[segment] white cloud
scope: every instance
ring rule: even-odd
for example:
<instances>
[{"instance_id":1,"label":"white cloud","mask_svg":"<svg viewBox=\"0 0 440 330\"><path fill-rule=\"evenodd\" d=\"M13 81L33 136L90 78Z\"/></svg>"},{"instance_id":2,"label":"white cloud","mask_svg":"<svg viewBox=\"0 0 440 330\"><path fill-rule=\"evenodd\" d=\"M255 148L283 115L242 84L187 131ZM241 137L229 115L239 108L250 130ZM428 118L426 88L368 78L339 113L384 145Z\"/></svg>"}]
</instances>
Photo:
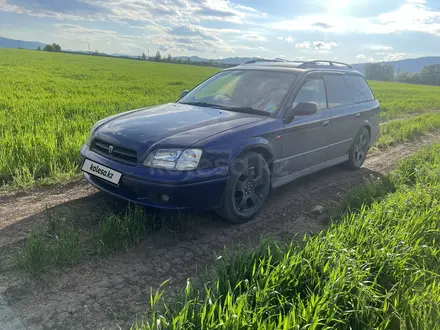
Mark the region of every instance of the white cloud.
<instances>
[{"instance_id":1,"label":"white cloud","mask_svg":"<svg viewBox=\"0 0 440 330\"><path fill-rule=\"evenodd\" d=\"M262 52L271 52L266 48L261 46L257 47L251 47L243 45L236 45L226 42L222 39L214 35L206 35L205 31L200 30L196 27L188 27L173 29L164 29L160 33L137 36L126 35L120 34L115 31L110 30L87 28L79 25L69 24L54 24L55 29L56 41L62 44L63 48L70 49L83 49L88 47L82 42L88 42L92 50L99 50L100 52L115 53L113 52L135 55L139 55L148 48L153 52L157 50L174 54L189 53L204 53L208 52L213 53L224 52L222 53L246 52L248 55L255 56Z\"/></svg>"},{"instance_id":2,"label":"white cloud","mask_svg":"<svg viewBox=\"0 0 440 330\"><path fill-rule=\"evenodd\" d=\"M312 43L309 41L305 41L301 43L297 43L295 46L295 48L310 49L312 48Z\"/></svg>"},{"instance_id":3,"label":"white cloud","mask_svg":"<svg viewBox=\"0 0 440 330\"><path fill-rule=\"evenodd\" d=\"M286 37L277 37L278 40L283 40L289 43L290 44L292 44L294 41L294 39L290 36Z\"/></svg>"},{"instance_id":4,"label":"white cloud","mask_svg":"<svg viewBox=\"0 0 440 330\"><path fill-rule=\"evenodd\" d=\"M337 12L315 15L302 16L294 19L281 21L269 24L269 27L277 30L294 31L314 31L330 33L347 33L352 32L366 34L385 34L408 31L423 32L436 35L440 35L440 11L436 11L432 10L426 6L426 2L421 0L407 0L404 4L392 11L380 14L374 17L365 17L363 18L345 15L342 18Z\"/></svg>"},{"instance_id":5,"label":"white cloud","mask_svg":"<svg viewBox=\"0 0 440 330\"><path fill-rule=\"evenodd\" d=\"M317 50L325 51L329 51L333 48L338 46L338 44L334 42L327 42L329 43L318 41L314 41L313 44L314 49Z\"/></svg>"},{"instance_id":6,"label":"white cloud","mask_svg":"<svg viewBox=\"0 0 440 330\"><path fill-rule=\"evenodd\" d=\"M123 21L144 22L151 22L173 24L183 24L189 22L198 23L202 20L211 20L231 22L239 24L243 24L247 22L251 19L259 19L267 17L267 14L250 7L237 4L227 0L196 0L192 1L180 0L171 1L165 0L68 0L69 4L66 8L82 8L87 7L88 11L68 10L59 10L63 7L59 5L53 5L54 1L50 2L43 2L38 1L38 4L29 3L25 5L14 4L9 4L4 0L0 2L0 11L31 15L32 16L53 18L61 20L69 20L112 21L125 22Z\"/></svg>"},{"instance_id":7,"label":"white cloud","mask_svg":"<svg viewBox=\"0 0 440 330\"><path fill-rule=\"evenodd\" d=\"M362 54L358 54L356 57L356 59L364 62L374 62L374 58L366 56L367 55Z\"/></svg>"},{"instance_id":8,"label":"white cloud","mask_svg":"<svg viewBox=\"0 0 440 330\"><path fill-rule=\"evenodd\" d=\"M406 53L389 53L385 55L383 59L385 61L396 61L412 57L412 54Z\"/></svg>"},{"instance_id":9,"label":"white cloud","mask_svg":"<svg viewBox=\"0 0 440 330\"><path fill-rule=\"evenodd\" d=\"M330 42L314 41L313 42L309 41L305 41L301 43L297 43L294 48L306 49L325 52L329 51L333 48L338 46L338 44L334 42Z\"/></svg>"}]
</instances>

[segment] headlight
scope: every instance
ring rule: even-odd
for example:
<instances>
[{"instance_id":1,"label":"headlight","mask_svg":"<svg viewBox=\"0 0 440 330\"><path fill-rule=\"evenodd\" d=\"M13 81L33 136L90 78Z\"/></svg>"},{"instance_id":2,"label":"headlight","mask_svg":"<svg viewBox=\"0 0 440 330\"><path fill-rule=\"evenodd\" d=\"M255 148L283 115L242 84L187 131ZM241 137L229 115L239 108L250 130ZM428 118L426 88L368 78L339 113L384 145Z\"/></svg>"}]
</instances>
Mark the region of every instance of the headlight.
<instances>
[{"instance_id":1,"label":"headlight","mask_svg":"<svg viewBox=\"0 0 440 330\"><path fill-rule=\"evenodd\" d=\"M158 149L149 154L147 158L144 162L144 165L148 167L174 170L187 171L196 169L199 163L202 154L202 150L198 149Z\"/></svg>"}]
</instances>

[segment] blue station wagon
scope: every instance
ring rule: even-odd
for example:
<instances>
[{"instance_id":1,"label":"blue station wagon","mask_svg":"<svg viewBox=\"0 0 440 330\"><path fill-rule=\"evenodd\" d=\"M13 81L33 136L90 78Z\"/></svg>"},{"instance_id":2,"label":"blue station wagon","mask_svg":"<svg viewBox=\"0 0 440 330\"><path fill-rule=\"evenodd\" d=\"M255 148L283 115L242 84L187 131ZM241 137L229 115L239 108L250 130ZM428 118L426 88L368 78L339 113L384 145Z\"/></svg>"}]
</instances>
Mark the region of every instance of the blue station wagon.
<instances>
[{"instance_id":1,"label":"blue station wagon","mask_svg":"<svg viewBox=\"0 0 440 330\"><path fill-rule=\"evenodd\" d=\"M363 164L370 146L376 142L379 134L380 106L363 76L347 64L331 61L290 62L284 61L254 60L217 73L190 91L184 91L178 102L129 111L100 120L93 127L81 151L82 167L86 180L101 190L133 202L157 208L183 210L213 209L230 222L241 223L254 218L264 205L270 190L316 171L342 163L353 169L359 169Z\"/></svg>"}]
</instances>

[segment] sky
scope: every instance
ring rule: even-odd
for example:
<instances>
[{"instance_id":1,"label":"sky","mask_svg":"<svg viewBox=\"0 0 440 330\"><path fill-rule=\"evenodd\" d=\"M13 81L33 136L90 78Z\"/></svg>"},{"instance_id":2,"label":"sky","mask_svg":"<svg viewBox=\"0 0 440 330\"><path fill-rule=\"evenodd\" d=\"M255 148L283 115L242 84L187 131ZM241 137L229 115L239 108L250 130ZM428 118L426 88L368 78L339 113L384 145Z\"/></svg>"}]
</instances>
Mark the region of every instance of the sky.
<instances>
[{"instance_id":1,"label":"sky","mask_svg":"<svg viewBox=\"0 0 440 330\"><path fill-rule=\"evenodd\" d=\"M139 55L143 52L152 56L158 51L164 56L186 56L195 55L207 58L244 57L281 58L292 60L326 59L354 63L384 61L440 55L440 0L434 0L0 0L0 36L16 39L60 44L63 49L99 51L109 53Z\"/></svg>"}]
</instances>

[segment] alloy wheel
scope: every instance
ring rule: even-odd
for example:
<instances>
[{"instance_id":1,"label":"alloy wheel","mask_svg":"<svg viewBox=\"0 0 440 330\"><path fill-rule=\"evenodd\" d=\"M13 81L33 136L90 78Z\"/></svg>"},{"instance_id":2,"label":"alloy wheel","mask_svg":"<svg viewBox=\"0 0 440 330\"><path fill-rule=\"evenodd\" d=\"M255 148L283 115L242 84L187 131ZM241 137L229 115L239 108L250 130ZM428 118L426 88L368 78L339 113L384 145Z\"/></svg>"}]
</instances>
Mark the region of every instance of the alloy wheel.
<instances>
[{"instance_id":1,"label":"alloy wheel","mask_svg":"<svg viewBox=\"0 0 440 330\"><path fill-rule=\"evenodd\" d=\"M234 192L235 205L237 209L240 213L251 213L261 202L264 196L265 196L264 187L265 180L263 172L258 170L258 167L254 166L249 166L243 173L239 178L235 185Z\"/></svg>"},{"instance_id":2,"label":"alloy wheel","mask_svg":"<svg viewBox=\"0 0 440 330\"><path fill-rule=\"evenodd\" d=\"M367 151L368 153L368 147L369 139L368 132L362 132L358 137L355 146L354 155L354 159L357 165L361 165L364 161L366 157Z\"/></svg>"}]
</instances>

